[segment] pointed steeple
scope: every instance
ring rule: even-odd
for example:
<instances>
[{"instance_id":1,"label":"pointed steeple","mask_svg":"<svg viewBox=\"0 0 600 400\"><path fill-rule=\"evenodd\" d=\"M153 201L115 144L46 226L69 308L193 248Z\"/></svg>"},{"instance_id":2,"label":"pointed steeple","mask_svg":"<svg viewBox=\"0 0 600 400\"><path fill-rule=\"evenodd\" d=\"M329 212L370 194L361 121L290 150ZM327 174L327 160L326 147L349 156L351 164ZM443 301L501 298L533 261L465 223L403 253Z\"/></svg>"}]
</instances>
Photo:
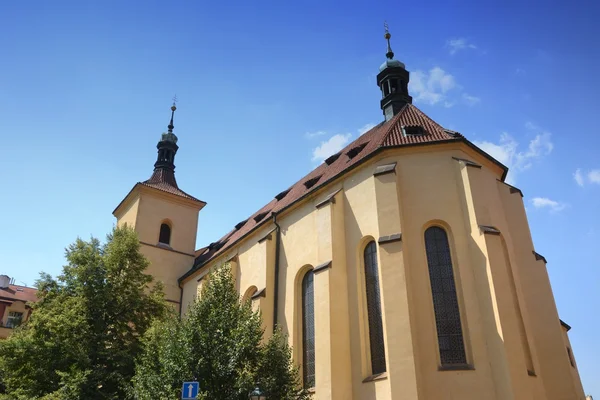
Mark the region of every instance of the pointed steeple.
<instances>
[{"instance_id":1,"label":"pointed steeple","mask_svg":"<svg viewBox=\"0 0 600 400\"><path fill-rule=\"evenodd\" d=\"M177 185L174 174L175 166L174 161L178 148L177 142L178 140L177 136L173 133L174 125L174 113L176 110L176 98L175 96L171 110L171 118L168 127L167 133L163 133L160 140L157 145L158 152L157 159L154 165L154 171L152 177L147 182L159 183L159 182L168 184L177 188Z\"/></svg>"},{"instance_id":2,"label":"pointed steeple","mask_svg":"<svg viewBox=\"0 0 600 400\"><path fill-rule=\"evenodd\" d=\"M380 72L377 76L377 84L382 92L382 99L380 105L386 120L390 119L395 115L408 103L412 103L412 98L408 93L409 72L406 69L404 63L394 59L394 53L392 50L390 41L391 37L387 23L384 23L385 31L384 37L387 42L387 49L386 56L387 60L380 66Z\"/></svg>"}]
</instances>

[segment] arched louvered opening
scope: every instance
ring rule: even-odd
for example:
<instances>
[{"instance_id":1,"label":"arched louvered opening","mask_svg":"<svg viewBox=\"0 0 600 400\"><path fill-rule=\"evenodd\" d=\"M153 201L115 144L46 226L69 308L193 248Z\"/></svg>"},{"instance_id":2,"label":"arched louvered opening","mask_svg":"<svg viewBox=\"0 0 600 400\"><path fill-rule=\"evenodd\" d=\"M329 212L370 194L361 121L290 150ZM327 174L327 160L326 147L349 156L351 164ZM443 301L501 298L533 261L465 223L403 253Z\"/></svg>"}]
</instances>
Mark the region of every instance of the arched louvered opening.
<instances>
[{"instance_id":1,"label":"arched louvered opening","mask_svg":"<svg viewBox=\"0 0 600 400\"><path fill-rule=\"evenodd\" d=\"M450 249L447 233L444 229L438 226L432 226L425 231L425 242L429 274L433 300L441 364L446 365L467 364L459 307Z\"/></svg>"},{"instance_id":2,"label":"arched louvered opening","mask_svg":"<svg viewBox=\"0 0 600 400\"><path fill-rule=\"evenodd\" d=\"M372 375L386 372L386 360L383 329L380 289L377 255L377 246L375 241L371 241L367 245L364 251L364 260L365 276L368 324L368 331L370 350Z\"/></svg>"},{"instance_id":3,"label":"arched louvered opening","mask_svg":"<svg viewBox=\"0 0 600 400\"><path fill-rule=\"evenodd\" d=\"M311 269L305 275L302 282L302 337L303 367L302 365L304 387L309 388L315 387L315 336L314 313L314 274Z\"/></svg>"},{"instance_id":4,"label":"arched louvered opening","mask_svg":"<svg viewBox=\"0 0 600 400\"><path fill-rule=\"evenodd\" d=\"M159 243L170 245L171 233L171 227L166 223L162 223L160 227L159 239Z\"/></svg>"}]
</instances>

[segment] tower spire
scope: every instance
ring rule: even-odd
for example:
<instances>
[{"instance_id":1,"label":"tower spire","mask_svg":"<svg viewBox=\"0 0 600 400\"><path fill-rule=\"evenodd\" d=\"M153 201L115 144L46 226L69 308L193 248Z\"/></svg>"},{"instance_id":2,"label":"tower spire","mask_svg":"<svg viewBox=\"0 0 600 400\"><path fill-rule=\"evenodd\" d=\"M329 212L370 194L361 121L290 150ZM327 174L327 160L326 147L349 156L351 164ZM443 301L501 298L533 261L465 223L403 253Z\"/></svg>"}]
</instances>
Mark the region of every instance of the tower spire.
<instances>
[{"instance_id":1,"label":"tower spire","mask_svg":"<svg viewBox=\"0 0 600 400\"><path fill-rule=\"evenodd\" d=\"M173 123L174 113L176 110L177 97L176 94L173 98L173 103L171 107L171 111L172 111L170 122L168 126L168 133L173 133L174 125Z\"/></svg>"},{"instance_id":2,"label":"tower spire","mask_svg":"<svg viewBox=\"0 0 600 400\"><path fill-rule=\"evenodd\" d=\"M385 36L384 34L384 36L387 41L387 50L386 57L391 60L393 59L394 55L394 54L391 48L391 42L390 44L391 35L389 32L389 27L386 21L384 21Z\"/></svg>"},{"instance_id":3,"label":"tower spire","mask_svg":"<svg viewBox=\"0 0 600 400\"><path fill-rule=\"evenodd\" d=\"M158 152L157 159L154 165L154 171L152 177L146 182L155 183L162 183L177 188L177 184L174 173L175 167L174 161L178 148L177 142L178 140L177 136L173 133L174 125L174 113L177 109L176 104L177 99L175 95L171 109L171 116L168 128L168 132L161 135L161 139L156 145Z\"/></svg>"},{"instance_id":4,"label":"tower spire","mask_svg":"<svg viewBox=\"0 0 600 400\"><path fill-rule=\"evenodd\" d=\"M383 22L385 31L384 37L387 42L386 60L379 68L380 72L377 76L377 83L382 93L382 99L380 105L386 120L387 121L400 112L401 109L408 103L412 103L412 98L408 92L409 73L406 69L404 64L394 58L394 52L392 51L390 42L391 36L387 22Z\"/></svg>"}]
</instances>

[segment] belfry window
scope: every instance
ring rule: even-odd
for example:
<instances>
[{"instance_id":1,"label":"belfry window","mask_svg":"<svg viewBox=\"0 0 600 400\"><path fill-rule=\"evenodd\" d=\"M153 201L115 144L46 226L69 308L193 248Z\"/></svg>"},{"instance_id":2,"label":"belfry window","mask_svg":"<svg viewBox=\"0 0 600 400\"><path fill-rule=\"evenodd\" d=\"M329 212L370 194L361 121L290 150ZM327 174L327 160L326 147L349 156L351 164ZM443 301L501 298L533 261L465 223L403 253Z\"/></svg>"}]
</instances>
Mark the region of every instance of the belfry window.
<instances>
[{"instance_id":1,"label":"belfry window","mask_svg":"<svg viewBox=\"0 0 600 400\"><path fill-rule=\"evenodd\" d=\"M441 364L445 365L466 364L466 356L459 308L450 249L446 231L442 227L434 226L427 229L425 233L425 244L433 301Z\"/></svg>"},{"instance_id":2,"label":"belfry window","mask_svg":"<svg viewBox=\"0 0 600 400\"><path fill-rule=\"evenodd\" d=\"M159 239L159 243L170 245L171 231L171 227L166 223L162 223L160 227Z\"/></svg>"},{"instance_id":3,"label":"belfry window","mask_svg":"<svg viewBox=\"0 0 600 400\"><path fill-rule=\"evenodd\" d=\"M379 374L386 371L386 361L381 307L379 277L377 255L377 247L375 242L371 241L366 247L364 251L364 260L368 324L368 332L370 348L372 375Z\"/></svg>"},{"instance_id":4,"label":"belfry window","mask_svg":"<svg viewBox=\"0 0 600 400\"><path fill-rule=\"evenodd\" d=\"M309 388L315 387L315 337L314 314L314 274L312 270L306 273L302 282L302 331L303 371L303 379L304 387Z\"/></svg>"}]
</instances>

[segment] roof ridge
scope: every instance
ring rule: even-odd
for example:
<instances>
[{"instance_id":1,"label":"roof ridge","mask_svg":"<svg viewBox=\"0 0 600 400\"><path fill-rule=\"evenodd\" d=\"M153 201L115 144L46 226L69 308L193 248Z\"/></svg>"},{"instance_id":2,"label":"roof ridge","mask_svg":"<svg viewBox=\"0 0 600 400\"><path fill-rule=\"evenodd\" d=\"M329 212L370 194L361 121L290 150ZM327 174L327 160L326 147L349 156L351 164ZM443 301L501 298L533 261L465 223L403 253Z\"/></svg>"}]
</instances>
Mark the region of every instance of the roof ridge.
<instances>
[{"instance_id":1,"label":"roof ridge","mask_svg":"<svg viewBox=\"0 0 600 400\"><path fill-rule=\"evenodd\" d=\"M361 163L377 152L389 147L424 145L450 141L460 139L447 133L444 128L415 106L406 103L390 120L380 122L345 146L338 152L340 156L328 163L322 162L287 188L288 193L279 199L274 198L247 218L247 222L222 237L220 241L227 240L221 248L203 252L196 257L193 267L179 279L184 279L200 267L221 254L261 226L267 223L268 219L263 217L259 222L253 218L264 211L278 213L286 209L307 196L321 189ZM401 128L405 125L415 125L422 126L425 134L405 134ZM304 183L308 180L316 178L320 177L318 182L307 187ZM348 155L349 151L359 147L360 149Z\"/></svg>"},{"instance_id":2,"label":"roof ridge","mask_svg":"<svg viewBox=\"0 0 600 400\"><path fill-rule=\"evenodd\" d=\"M411 107L407 107L407 109L410 108L414 109L415 112L419 113L419 115L423 117L429 121L431 123L437 126L442 129L447 129L445 128L430 117L417 107L412 104L408 104L406 105Z\"/></svg>"},{"instance_id":3,"label":"roof ridge","mask_svg":"<svg viewBox=\"0 0 600 400\"><path fill-rule=\"evenodd\" d=\"M384 142L392 131L395 125L399 122L403 115L409 107L409 103L406 103L401 109L390 121L390 123L386 131L381 137L377 144L377 148L382 147Z\"/></svg>"}]
</instances>

